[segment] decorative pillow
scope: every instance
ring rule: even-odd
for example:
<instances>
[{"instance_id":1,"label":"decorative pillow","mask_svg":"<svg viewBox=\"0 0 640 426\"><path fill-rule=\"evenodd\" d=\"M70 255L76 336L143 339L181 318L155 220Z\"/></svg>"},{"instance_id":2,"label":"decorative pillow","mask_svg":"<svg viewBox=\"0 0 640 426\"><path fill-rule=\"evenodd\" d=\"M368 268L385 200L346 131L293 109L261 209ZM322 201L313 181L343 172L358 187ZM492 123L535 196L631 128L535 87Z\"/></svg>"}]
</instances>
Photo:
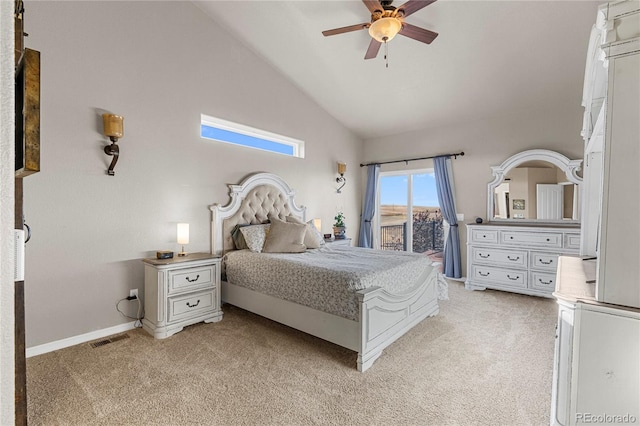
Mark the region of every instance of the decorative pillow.
<instances>
[{"instance_id":1,"label":"decorative pillow","mask_svg":"<svg viewBox=\"0 0 640 426\"><path fill-rule=\"evenodd\" d=\"M270 224L262 224L258 225L252 225L240 228L240 231L242 234L246 243L247 247L250 251L260 253L263 249L263 248L268 232L269 234Z\"/></svg>"},{"instance_id":2,"label":"decorative pillow","mask_svg":"<svg viewBox=\"0 0 640 426\"><path fill-rule=\"evenodd\" d=\"M243 235L239 230L243 227L250 226L250 224L238 224L231 230L231 234L234 244L235 248L239 250L242 249L249 249Z\"/></svg>"},{"instance_id":3,"label":"decorative pillow","mask_svg":"<svg viewBox=\"0 0 640 426\"><path fill-rule=\"evenodd\" d=\"M271 225L262 251L266 253L295 253L304 252L306 249L304 242L306 231L306 225L303 224L289 223L271 217Z\"/></svg>"},{"instance_id":4,"label":"decorative pillow","mask_svg":"<svg viewBox=\"0 0 640 426\"><path fill-rule=\"evenodd\" d=\"M308 221L306 224L302 220L294 216L290 215L286 217L286 221L290 223L302 224L306 225L306 231L304 241L305 246L311 249L318 248L324 244L324 237L318 232L313 223L313 220Z\"/></svg>"}]
</instances>

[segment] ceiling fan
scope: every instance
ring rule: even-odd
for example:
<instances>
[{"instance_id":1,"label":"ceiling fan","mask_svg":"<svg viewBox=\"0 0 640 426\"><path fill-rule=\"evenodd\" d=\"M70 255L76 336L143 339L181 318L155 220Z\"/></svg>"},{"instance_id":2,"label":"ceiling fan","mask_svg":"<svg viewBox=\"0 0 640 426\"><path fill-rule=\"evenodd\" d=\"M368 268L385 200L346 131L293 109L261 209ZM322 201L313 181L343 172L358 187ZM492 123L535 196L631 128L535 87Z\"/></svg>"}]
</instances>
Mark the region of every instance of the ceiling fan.
<instances>
[{"instance_id":1,"label":"ceiling fan","mask_svg":"<svg viewBox=\"0 0 640 426\"><path fill-rule=\"evenodd\" d=\"M386 43L398 34L411 38L429 45L439 34L404 22L406 17L435 2L437 0L410 0L397 8L390 5L394 0L362 0L371 13L371 22L328 30L322 32L324 36L330 36L359 30L367 28L372 39L365 55L365 59L371 59L376 57L382 43Z\"/></svg>"}]
</instances>

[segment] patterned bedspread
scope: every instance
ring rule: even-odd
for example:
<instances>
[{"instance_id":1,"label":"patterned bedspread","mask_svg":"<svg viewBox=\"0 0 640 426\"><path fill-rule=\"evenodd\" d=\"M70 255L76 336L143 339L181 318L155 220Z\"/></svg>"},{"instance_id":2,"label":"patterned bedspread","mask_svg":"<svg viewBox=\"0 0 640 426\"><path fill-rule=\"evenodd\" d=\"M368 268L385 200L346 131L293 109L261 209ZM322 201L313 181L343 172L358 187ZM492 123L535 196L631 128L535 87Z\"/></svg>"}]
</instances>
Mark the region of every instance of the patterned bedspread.
<instances>
[{"instance_id":1,"label":"patterned bedspread","mask_svg":"<svg viewBox=\"0 0 640 426\"><path fill-rule=\"evenodd\" d=\"M394 251L375 250L337 245L327 245L321 248L293 254L285 253L254 253L247 250L238 250L227 253L222 260L225 264L227 281L233 284L349 319L358 320L359 316L356 291L377 286L391 293L400 294L414 289L420 276L434 268L429 258L425 255ZM440 298L446 298L446 281L438 279Z\"/></svg>"}]
</instances>

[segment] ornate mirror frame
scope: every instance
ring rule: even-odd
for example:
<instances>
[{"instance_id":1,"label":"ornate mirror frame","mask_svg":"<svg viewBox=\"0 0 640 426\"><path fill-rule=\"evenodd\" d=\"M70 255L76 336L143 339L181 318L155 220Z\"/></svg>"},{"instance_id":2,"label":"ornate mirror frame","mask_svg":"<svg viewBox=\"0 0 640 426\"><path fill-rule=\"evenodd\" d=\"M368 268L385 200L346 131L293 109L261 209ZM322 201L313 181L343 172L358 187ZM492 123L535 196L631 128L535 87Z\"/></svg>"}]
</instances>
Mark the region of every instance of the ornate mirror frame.
<instances>
[{"instance_id":1,"label":"ornate mirror frame","mask_svg":"<svg viewBox=\"0 0 640 426\"><path fill-rule=\"evenodd\" d=\"M577 185L579 189L578 196L581 200L582 184L583 180L577 173L581 168L583 160L571 160L565 156L557 152L543 149L535 149L521 152L510 157L499 166L492 166L491 168L494 180L488 184L487 195L487 221L492 222L543 223L580 223L580 220L566 220L558 221L531 219L512 219L496 218L494 210L495 204L495 190L504 180L509 171L525 163L532 161L542 161L550 163L554 165L564 172L568 181ZM580 201L576 205L580 210Z\"/></svg>"}]
</instances>

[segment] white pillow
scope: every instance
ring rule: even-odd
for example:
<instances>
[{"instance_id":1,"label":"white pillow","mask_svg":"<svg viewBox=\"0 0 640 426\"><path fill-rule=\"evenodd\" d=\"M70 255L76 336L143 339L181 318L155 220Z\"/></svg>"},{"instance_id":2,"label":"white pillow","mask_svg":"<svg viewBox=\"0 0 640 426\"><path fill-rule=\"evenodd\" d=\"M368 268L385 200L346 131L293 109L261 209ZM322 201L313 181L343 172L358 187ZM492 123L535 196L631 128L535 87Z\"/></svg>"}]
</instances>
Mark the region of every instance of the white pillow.
<instances>
[{"instance_id":1,"label":"white pillow","mask_svg":"<svg viewBox=\"0 0 640 426\"><path fill-rule=\"evenodd\" d=\"M263 247L263 253L297 253L304 252L306 249L304 242L306 231L306 225L294 223L286 222L275 218L271 218L271 225Z\"/></svg>"},{"instance_id":2,"label":"white pillow","mask_svg":"<svg viewBox=\"0 0 640 426\"><path fill-rule=\"evenodd\" d=\"M318 248L325 244L323 234L322 236L313 223L313 219L305 223L300 219L294 216L290 215L286 217L286 221L291 223L304 224L306 225L306 232L305 234L304 243L307 248Z\"/></svg>"},{"instance_id":3,"label":"white pillow","mask_svg":"<svg viewBox=\"0 0 640 426\"><path fill-rule=\"evenodd\" d=\"M261 224L257 225L246 226L239 229L242 234L249 250L253 252L260 253L262 250L269 230L270 224Z\"/></svg>"}]
</instances>

